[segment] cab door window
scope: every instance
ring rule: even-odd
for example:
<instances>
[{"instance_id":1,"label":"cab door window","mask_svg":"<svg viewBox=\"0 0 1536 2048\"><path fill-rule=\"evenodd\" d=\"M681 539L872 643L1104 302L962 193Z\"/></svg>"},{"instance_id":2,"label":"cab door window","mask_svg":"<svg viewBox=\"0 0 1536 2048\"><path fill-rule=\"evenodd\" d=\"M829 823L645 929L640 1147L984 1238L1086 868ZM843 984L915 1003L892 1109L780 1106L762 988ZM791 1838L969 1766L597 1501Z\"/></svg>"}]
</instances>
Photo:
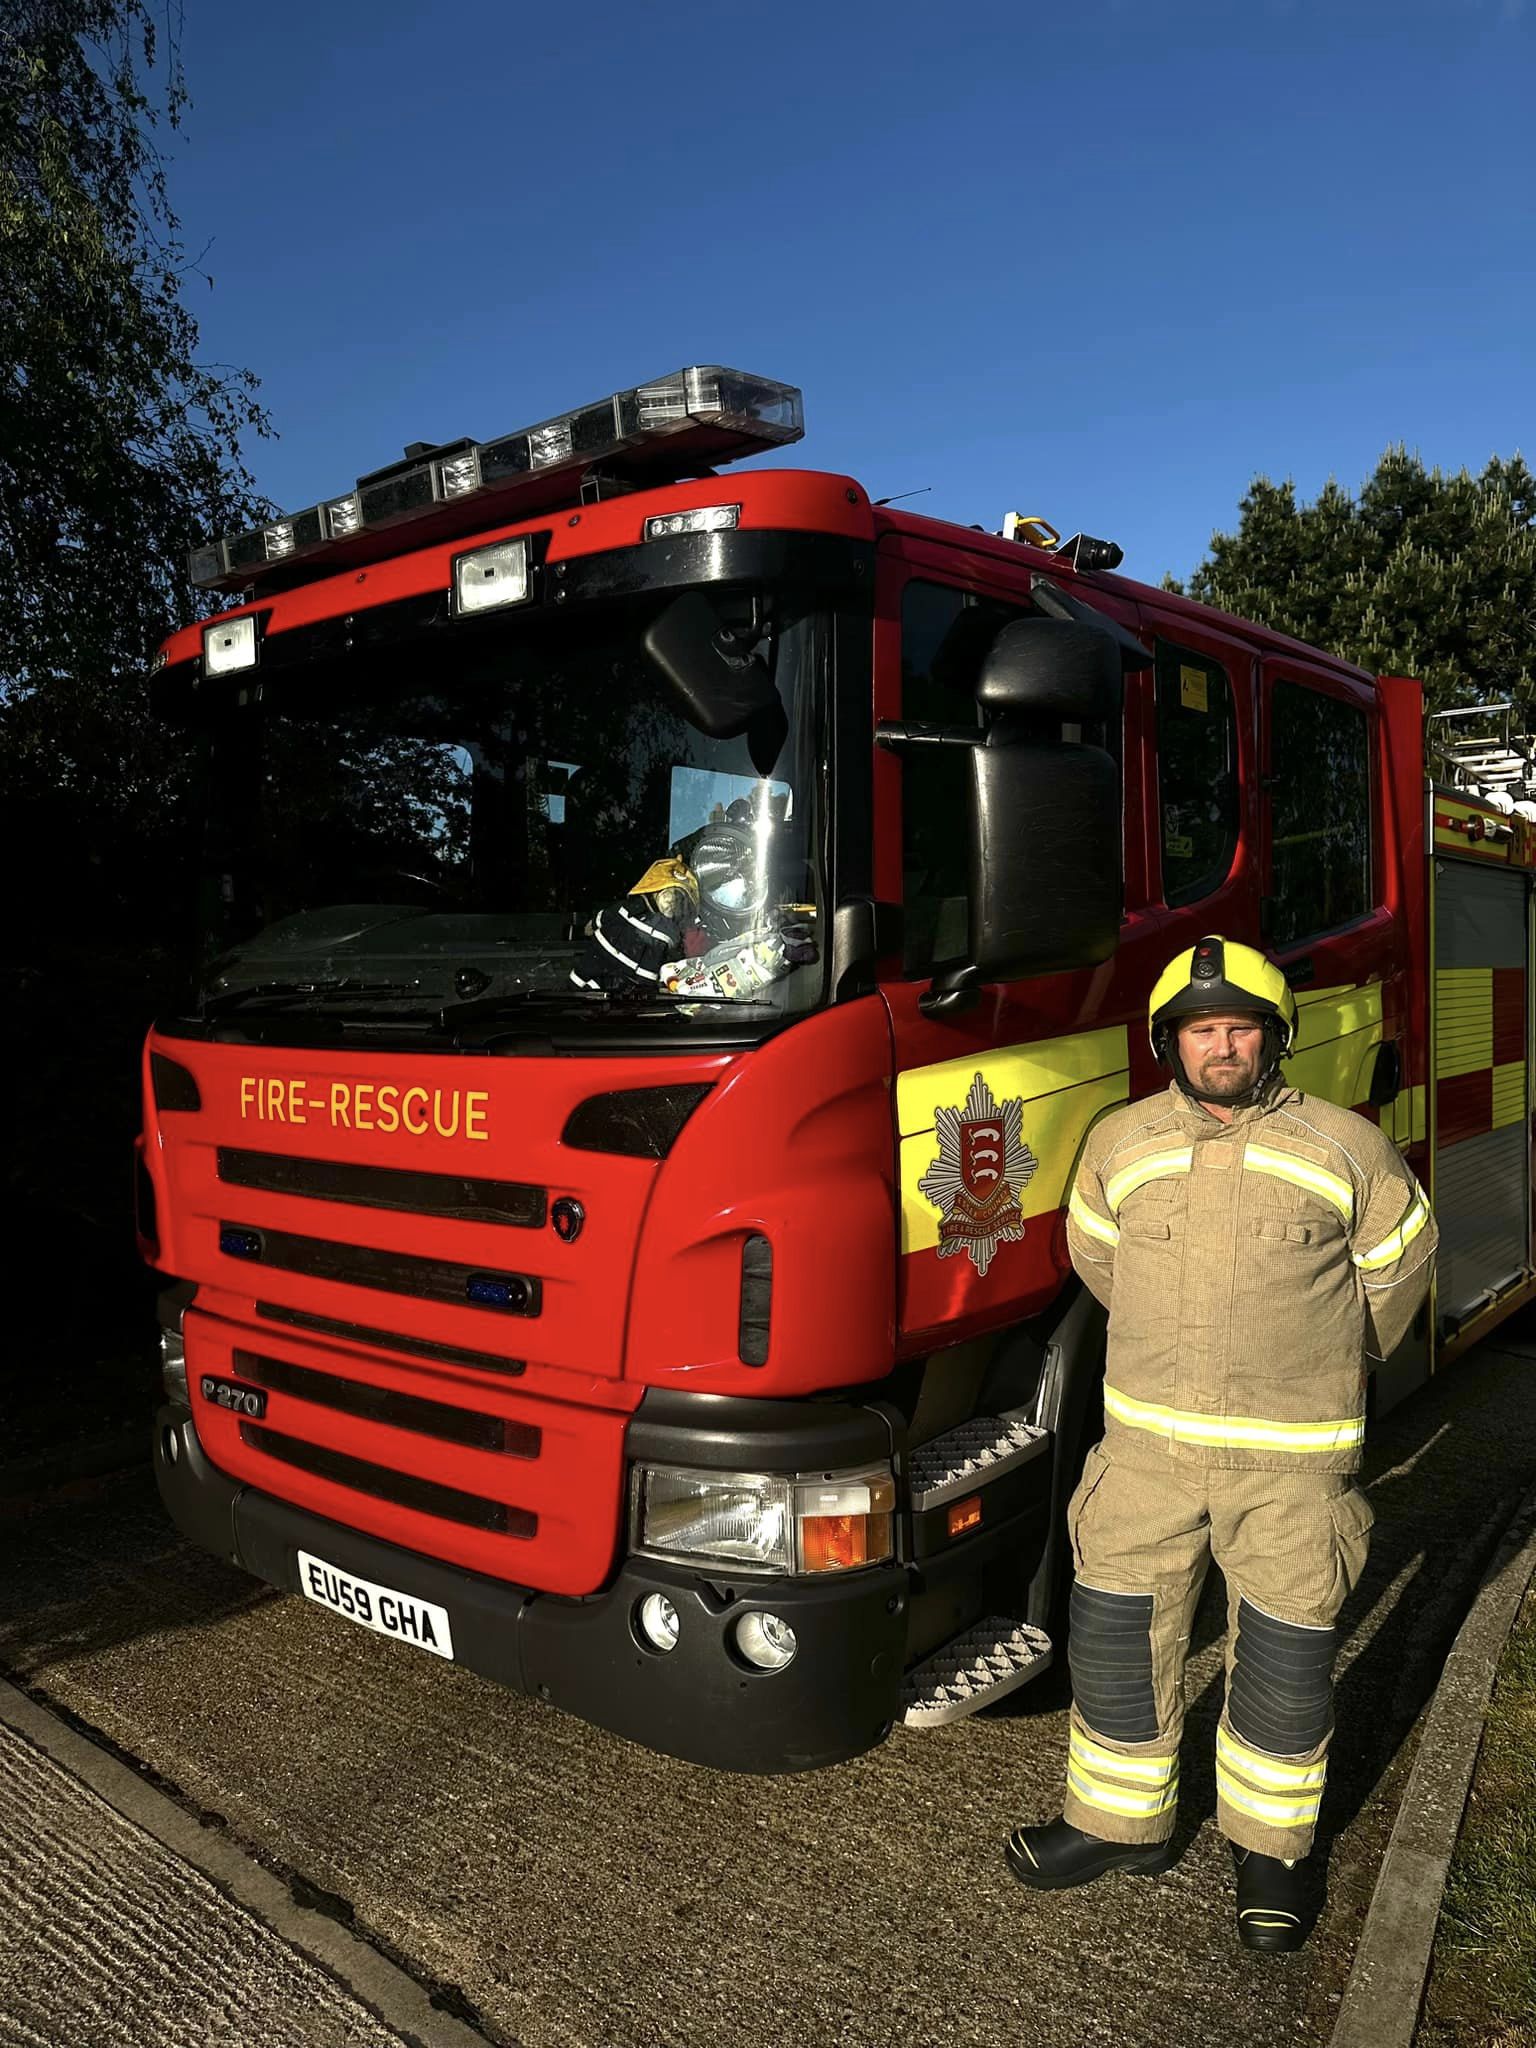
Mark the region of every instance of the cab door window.
<instances>
[{"instance_id":1,"label":"cab door window","mask_svg":"<svg viewBox=\"0 0 1536 2048\"><path fill-rule=\"evenodd\" d=\"M1270 791L1271 867L1265 934L1274 945L1283 946L1338 928L1368 913L1373 901L1371 842L1372 799L1368 718L1361 708L1338 697L1285 679L1273 682L1270 701Z\"/></svg>"},{"instance_id":2,"label":"cab door window","mask_svg":"<svg viewBox=\"0 0 1536 2048\"><path fill-rule=\"evenodd\" d=\"M1232 689L1225 668L1212 657L1158 640L1155 667L1158 772L1163 899L1171 908L1192 904L1216 892L1231 872L1239 841L1240 815L1236 719Z\"/></svg>"}]
</instances>

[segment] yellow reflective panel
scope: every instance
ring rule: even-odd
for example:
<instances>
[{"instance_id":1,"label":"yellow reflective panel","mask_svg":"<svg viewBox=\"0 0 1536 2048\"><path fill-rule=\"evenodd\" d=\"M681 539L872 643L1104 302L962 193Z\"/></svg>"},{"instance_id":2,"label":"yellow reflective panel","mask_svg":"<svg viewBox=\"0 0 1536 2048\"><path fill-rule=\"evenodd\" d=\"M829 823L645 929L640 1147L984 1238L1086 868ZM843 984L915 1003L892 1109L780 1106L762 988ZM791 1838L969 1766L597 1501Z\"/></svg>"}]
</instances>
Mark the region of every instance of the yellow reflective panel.
<instances>
[{"instance_id":1,"label":"yellow reflective panel","mask_svg":"<svg viewBox=\"0 0 1536 2048\"><path fill-rule=\"evenodd\" d=\"M1068 1203L1068 1216L1084 1234L1111 1246L1119 1244L1120 1234L1118 1226L1104 1218L1086 1202L1075 1188L1071 1191Z\"/></svg>"},{"instance_id":2,"label":"yellow reflective panel","mask_svg":"<svg viewBox=\"0 0 1536 2048\"><path fill-rule=\"evenodd\" d=\"M1526 1076L1525 1063L1520 1061L1497 1066L1493 1069L1492 1100L1492 1128L1496 1129L1522 1121L1526 1113Z\"/></svg>"},{"instance_id":3,"label":"yellow reflective panel","mask_svg":"<svg viewBox=\"0 0 1536 2048\"><path fill-rule=\"evenodd\" d=\"M1246 1144L1243 1161L1244 1167L1290 1183L1316 1194L1339 1210L1347 1226L1354 1220L1354 1191L1348 1182L1309 1161L1303 1160L1250 1139Z\"/></svg>"},{"instance_id":4,"label":"yellow reflective panel","mask_svg":"<svg viewBox=\"0 0 1536 2048\"><path fill-rule=\"evenodd\" d=\"M1327 1767L1326 1759L1311 1764L1294 1764L1251 1749L1223 1726L1218 1725L1216 1743L1218 1759L1262 1787L1296 1791L1321 1790L1325 1782Z\"/></svg>"},{"instance_id":5,"label":"yellow reflective panel","mask_svg":"<svg viewBox=\"0 0 1536 2048\"><path fill-rule=\"evenodd\" d=\"M1284 1064L1284 1076L1291 1085L1348 1108L1366 1098L1377 1046L1382 1038L1383 997L1381 983L1304 991L1298 996L1299 1012L1295 1048Z\"/></svg>"},{"instance_id":6,"label":"yellow reflective panel","mask_svg":"<svg viewBox=\"0 0 1536 2048\"><path fill-rule=\"evenodd\" d=\"M1437 969L1435 977L1435 1070L1437 1078L1449 1078L1482 1070L1493 1065L1493 970L1489 968Z\"/></svg>"},{"instance_id":7,"label":"yellow reflective panel","mask_svg":"<svg viewBox=\"0 0 1536 2048\"><path fill-rule=\"evenodd\" d=\"M1104 1750L1074 1727L1069 1730L1069 1752L1089 1777L1105 1774L1161 1786L1170 1783L1177 1774L1178 1758L1173 1755L1137 1757Z\"/></svg>"},{"instance_id":8,"label":"yellow reflective panel","mask_svg":"<svg viewBox=\"0 0 1536 2048\"><path fill-rule=\"evenodd\" d=\"M1117 1213L1128 1196L1142 1186L1161 1178L1188 1176L1193 1166L1193 1146L1184 1146L1143 1155L1114 1175L1105 1186L1105 1194L1111 1209Z\"/></svg>"},{"instance_id":9,"label":"yellow reflective panel","mask_svg":"<svg viewBox=\"0 0 1536 2048\"><path fill-rule=\"evenodd\" d=\"M934 1128L936 1109L964 1103L975 1073L981 1072L998 1102L1013 1097L1028 1100L1070 1087L1118 1074L1123 1084L1118 1100L1128 1099L1128 1054L1126 1026L1120 1026L975 1053L898 1074L896 1086L897 1129L902 1138ZM1029 1135L1026 1118L1025 1138L1040 1152Z\"/></svg>"},{"instance_id":10,"label":"yellow reflective panel","mask_svg":"<svg viewBox=\"0 0 1536 2048\"><path fill-rule=\"evenodd\" d=\"M1425 1086L1421 1084L1402 1089L1394 1102L1381 1110L1381 1127L1404 1149L1427 1139L1427 1107Z\"/></svg>"},{"instance_id":11,"label":"yellow reflective panel","mask_svg":"<svg viewBox=\"0 0 1536 2048\"><path fill-rule=\"evenodd\" d=\"M1364 1416L1312 1423L1286 1423L1251 1417L1204 1415L1134 1400L1106 1383L1102 1394L1106 1412L1127 1426L1166 1436L1171 1440L1232 1448L1283 1450L1300 1454L1326 1452L1358 1445L1364 1438Z\"/></svg>"},{"instance_id":12,"label":"yellow reflective panel","mask_svg":"<svg viewBox=\"0 0 1536 2048\"><path fill-rule=\"evenodd\" d=\"M1388 1237L1367 1251L1353 1254L1353 1264L1365 1271L1375 1271L1398 1260L1417 1236L1421 1234L1428 1221L1428 1208L1421 1191L1411 1202L1404 1220Z\"/></svg>"},{"instance_id":13,"label":"yellow reflective panel","mask_svg":"<svg viewBox=\"0 0 1536 2048\"><path fill-rule=\"evenodd\" d=\"M1311 1825L1317 1820L1321 1801L1321 1791L1295 1801L1263 1796L1241 1784L1218 1760L1216 1774L1219 1794L1232 1806L1252 1817L1277 1827L1299 1827Z\"/></svg>"},{"instance_id":14,"label":"yellow reflective panel","mask_svg":"<svg viewBox=\"0 0 1536 2048\"><path fill-rule=\"evenodd\" d=\"M1299 992L1296 1048L1304 1051L1310 1046L1381 1023L1383 1015L1383 991L1380 983Z\"/></svg>"},{"instance_id":15,"label":"yellow reflective panel","mask_svg":"<svg viewBox=\"0 0 1536 2048\"><path fill-rule=\"evenodd\" d=\"M1067 1780L1070 1789L1084 1804L1104 1811L1136 1817L1157 1817L1174 1806L1177 1799L1177 1783L1165 1792L1138 1794L1103 1785L1082 1775L1069 1760Z\"/></svg>"}]
</instances>

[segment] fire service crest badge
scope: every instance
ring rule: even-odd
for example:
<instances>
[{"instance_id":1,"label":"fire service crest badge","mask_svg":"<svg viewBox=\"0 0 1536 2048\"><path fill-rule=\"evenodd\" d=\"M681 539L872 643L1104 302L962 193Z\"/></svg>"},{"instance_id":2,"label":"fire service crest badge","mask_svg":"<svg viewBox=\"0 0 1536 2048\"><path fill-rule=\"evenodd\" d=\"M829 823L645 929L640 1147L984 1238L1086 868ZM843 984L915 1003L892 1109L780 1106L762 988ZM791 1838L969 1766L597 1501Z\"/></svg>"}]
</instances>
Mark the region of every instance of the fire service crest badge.
<instances>
[{"instance_id":1,"label":"fire service crest badge","mask_svg":"<svg viewBox=\"0 0 1536 2048\"><path fill-rule=\"evenodd\" d=\"M977 1071L963 1108L938 1107L934 1123L940 1151L918 1184L919 1192L941 1212L938 1251L940 1258L967 1252L980 1276L985 1277L999 1244L1019 1241L1026 1235L1018 1197L1038 1169L1038 1160L1022 1137L1022 1100L1015 1098L997 1103L983 1075Z\"/></svg>"}]
</instances>

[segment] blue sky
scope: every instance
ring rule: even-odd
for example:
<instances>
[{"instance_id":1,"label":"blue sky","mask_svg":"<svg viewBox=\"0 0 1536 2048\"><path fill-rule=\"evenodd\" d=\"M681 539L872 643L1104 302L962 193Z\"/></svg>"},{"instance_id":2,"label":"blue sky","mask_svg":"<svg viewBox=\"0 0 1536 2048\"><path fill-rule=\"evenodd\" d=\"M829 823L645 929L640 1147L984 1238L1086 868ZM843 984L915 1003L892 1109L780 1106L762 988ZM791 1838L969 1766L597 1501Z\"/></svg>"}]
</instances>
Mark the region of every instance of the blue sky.
<instances>
[{"instance_id":1,"label":"blue sky","mask_svg":"<svg viewBox=\"0 0 1536 2048\"><path fill-rule=\"evenodd\" d=\"M207 357L253 367L281 438L250 450L258 485L287 510L336 492L416 439L492 437L688 362L721 361L801 385L808 436L785 460L852 473L877 496L931 486L912 508L996 528L1011 508L1121 541L1130 575L1188 572L1256 472L1293 476L1308 497L1332 474L1353 487L1396 439L1451 469L1536 443L1530 424L1536 345L1536 5L1529 0L1076 0L1067 8L854 0L560 5L269 0L258 9L187 0L183 54L194 105L172 155L172 196L215 284L187 287Z\"/></svg>"}]
</instances>

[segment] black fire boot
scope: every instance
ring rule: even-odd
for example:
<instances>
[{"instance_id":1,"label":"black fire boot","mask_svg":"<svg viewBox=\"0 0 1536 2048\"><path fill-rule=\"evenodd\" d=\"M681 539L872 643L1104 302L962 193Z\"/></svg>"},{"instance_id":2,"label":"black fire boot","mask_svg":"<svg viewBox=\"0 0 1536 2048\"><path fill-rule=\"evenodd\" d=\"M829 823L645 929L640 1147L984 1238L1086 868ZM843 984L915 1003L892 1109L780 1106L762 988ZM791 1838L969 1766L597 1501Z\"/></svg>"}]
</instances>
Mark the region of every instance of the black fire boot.
<instances>
[{"instance_id":1,"label":"black fire boot","mask_svg":"<svg viewBox=\"0 0 1536 2048\"><path fill-rule=\"evenodd\" d=\"M1005 1856L1013 1875L1035 1889L1063 1889L1084 1884L1113 1871L1150 1875L1165 1871L1172 1862L1171 1843L1131 1844L1110 1841L1088 1834L1061 1818L1044 1825L1016 1827L1006 1845Z\"/></svg>"},{"instance_id":2,"label":"black fire boot","mask_svg":"<svg viewBox=\"0 0 1536 2048\"><path fill-rule=\"evenodd\" d=\"M1291 1952L1301 1948L1307 1932L1306 1900L1309 1887L1306 1862L1290 1862L1231 1845L1237 1877L1237 1925L1240 1942L1250 1950L1273 1953Z\"/></svg>"}]
</instances>

